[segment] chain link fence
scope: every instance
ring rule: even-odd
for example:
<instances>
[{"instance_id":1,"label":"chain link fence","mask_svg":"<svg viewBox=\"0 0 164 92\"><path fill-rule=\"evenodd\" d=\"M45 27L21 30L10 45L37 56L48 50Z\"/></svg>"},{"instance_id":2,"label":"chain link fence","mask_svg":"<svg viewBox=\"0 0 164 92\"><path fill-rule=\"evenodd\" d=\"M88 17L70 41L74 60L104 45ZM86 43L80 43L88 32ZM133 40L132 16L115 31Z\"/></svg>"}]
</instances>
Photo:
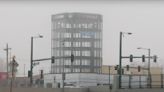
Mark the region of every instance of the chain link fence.
<instances>
[{"instance_id":1,"label":"chain link fence","mask_svg":"<svg viewBox=\"0 0 164 92\"><path fill-rule=\"evenodd\" d=\"M163 86L164 82L164 74L155 74L157 75L154 74L149 76L147 75L123 75L122 77L121 88L164 88L164 84Z\"/></svg>"}]
</instances>

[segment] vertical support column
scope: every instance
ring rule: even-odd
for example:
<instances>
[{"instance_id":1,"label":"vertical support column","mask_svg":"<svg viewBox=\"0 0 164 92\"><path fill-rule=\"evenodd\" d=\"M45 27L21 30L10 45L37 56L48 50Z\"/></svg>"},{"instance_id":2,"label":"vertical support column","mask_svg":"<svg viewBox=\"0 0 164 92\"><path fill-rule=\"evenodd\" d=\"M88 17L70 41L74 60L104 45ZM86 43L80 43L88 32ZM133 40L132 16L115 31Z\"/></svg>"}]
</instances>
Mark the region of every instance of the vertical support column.
<instances>
[{"instance_id":1,"label":"vertical support column","mask_svg":"<svg viewBox=\"0 0 164 92\"><path fill-rule=\"evenodd\" d=\"M122 63L122 32L120 32L120 45L119 50L120 48L119 53L119 88L121 88L121 84L122 80L121 81L122 77L121 79L122 76L121 75Z\"/></svg>"},{"instance_id":2,"label":"vertical support column","mask_svg":"<svg viewBox=\"0 0 164 92\"><path fill-rule=\"evenodd\" d=\"M6 68L7 76L7 86L8 84L9 80L8 82L9 78L9 67L8 69L9 64L8 55L9 50L10 50L12 49L8 47L8 43L7 42L6 47L4 50L6 51L6 66L7 70Z\"/></svg>"},{"instance_id":3,"label":"vertical support column","mask_svg":"<svg viewBox=\"0 0 164 92\"><path fill-rule=\"evenodd\" d=\"M163 74L161 74L161 88L163 88Z\"/></svg>"},{"instance_id":4,"label":"vertical support column","mask_svg":"<svg viewBox=\"0 0 164 92\"><path fill-rule=\"evenodd\" d=\"M139 75L139 88L142 88L141 82L142 80L141 79L141 75Z\"/></svg>"},{"instance_id":5,"label":"vertical support column","mask_svg":"<svg viewBox=\"0 0 164 92\"><path fill-rule=\"evenodd\" d=\"M31 71L30 74L31 72L30 76L31 74L30 79L30 86L34 85L33 84L33 37L31 37L31 63L30 70Z\"/></svg>"},{"instance_id":6,"label":"vertical support column","mask_svg":"<svg viewBox=\"0 0 164 92\"><path fill-rule=\"evenodd\" d=\"M129 88L131 88L131 77L133 76L129 75Z\"/></svg>"},{"instance_id":7,"label":"vertical support column","mask_svg":"<svg viewBox=\"0 0 164 92\"><path fill-rule=\"evenodd\" d=\"M74 53L75 51L74 49L71 53L71 73L75 72L74 71L73 66L74 66L73 61L75 60L72 59L72 55L74 55L73 51ZM73 46L73 41L72 44L71 46Z\"/></svg>"},{"instance_id":8,"label":"vertical support column","mask_svg":"<svg viewBox=\"0 0 164 92\"><path fill-rule=\"evenodd\" d=\"M9 75L8 72L8 51L9 47L8 49L8 44L6 44L6 60L7 70L7 83L8 81L9 76L8 75Z\"/></svg>"},{"instance_id":9,"label":"vertical support column","mask_svg":"<svg viewBox=\"0 0 164 92\"><path fill-rule=\"evenodd\" d=\"M65 82L64 84L65 77L65 73L63 71L62 76L62 92L64 92L64 88Z\"/></svg>"},{"instance_id":10,"label":"vertical support column","mask_svg":"<svg viewBox=\"0 0 164 92\"><path fill-rule=\"evenodd\" d=\"M150 49L148 49L148 58L149 56L148 61L148 84L149 88L153 87L151 85L151 80L152 82L151 78L150 65Z\"/></svg>"},{"instance_id":11,"label":"vertical support column","mask_svg":"<svg viewBox=\"0 0 164 92\"><path fill-rule=\"evenodd\" d=\"M110 80L110 66L108 67L109 69L109 89L111 89Z\"/></svg>"},{"instance_id":12,"label":"vertical support column","mask_svg":"<svg viewBox=\"0 0 164 92\"><path fill-rule=\"evenodd\" d=\"M10 50L12 49L8 47L8 43L7 42L6 47L4 50L6 51L6 66L7 78L7 86L9 83L9 67L8 69L9 65L9 58L8 60L9 56L9 50Z\"/></svg>"},{"instance_id":13,"label":"vertical support column","mask_svg":"<svg viewBox=\"0 0 164 92\"><path fill-rule=\"evenodd\" d=\"M150 88L152 88L152 75L150 73Z\"/></svg>"},{"instance_id":14,"label":"vertical support column","mask_svg":"<svg viewBox=\"0 0 164 92\"><path fill-rule=\"evenodd\" d=\"M73 49L75 48L74 45L76 45L76 41L75 43L74 40L73 33L75 32L71 32L71 72L72 74L74 69L73 68L73 62L72 55L74 55L76 51ZM67 29L66 28L66 30L67 30Z\"/></svg>"}]
</instances>

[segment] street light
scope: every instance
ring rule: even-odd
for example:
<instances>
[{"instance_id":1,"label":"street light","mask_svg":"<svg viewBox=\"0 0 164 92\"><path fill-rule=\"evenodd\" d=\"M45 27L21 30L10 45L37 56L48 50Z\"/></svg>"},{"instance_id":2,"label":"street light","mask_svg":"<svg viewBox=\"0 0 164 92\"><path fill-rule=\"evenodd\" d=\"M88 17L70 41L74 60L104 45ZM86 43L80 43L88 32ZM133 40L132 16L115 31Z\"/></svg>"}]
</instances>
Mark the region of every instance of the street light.
<instances>
[{"instance_id":1,"label":"street light","mask_svg":"<svg viewBox=\"0 0 164 92\"><path fill-rule=\"evenodd\" d=\"M148 52L148 82L150 83L148 83L151 88L151 79L150 74L151 76L150 67L150 57L151 49L150 48L146 48L138 47L137 49L147 50Z\"/></svg>"},{"instance_id":2,"label":"street light","mask_svg":"<svg viewBox=\"0 0 164 92\"><path fill-rule=\"evenodd\" d=\"M31 60L30 73L30 84L32 87L33 81L33 39L36 38L43 38L43 36L41 35L37 35L39 36L32 36L31 39Z\"/></svg>"},{"instance_id":3,"label":"street light","mask_svg":"<svg viewBox=\"0 0 164 92\"><path fill-rule=\"evenodd\" d=\"M121 88L121 82L122 78L121 80L122 73L121 69L122 71L122 40L123 34L131 35L133 33L127 32L120 32L120 41L119 54L119 88Z\"/></svg>"}]
</instances>

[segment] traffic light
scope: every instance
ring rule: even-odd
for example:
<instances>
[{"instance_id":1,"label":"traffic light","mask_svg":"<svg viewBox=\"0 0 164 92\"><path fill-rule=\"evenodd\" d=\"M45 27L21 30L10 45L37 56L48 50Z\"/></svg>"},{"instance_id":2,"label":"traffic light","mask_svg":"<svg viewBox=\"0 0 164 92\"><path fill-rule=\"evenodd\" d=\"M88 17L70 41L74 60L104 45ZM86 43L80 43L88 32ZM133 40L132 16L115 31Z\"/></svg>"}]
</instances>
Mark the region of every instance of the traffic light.
<instances>
[{"instance_id":1,"label":"traffic light","mask_svg":"<svg viewBox=\"0 0 164 92\"><path fill-rule=\"evenodd\" d=\"M75 61L74 60L74 56L75 55L71 54L71 62Z\"/></svg>"},{"instance_id":2,"label":"traffic light","mask_svg":"<svg viewBox=\"0 0 164 92\"><path fill-rule=\"evenodd\" d=\"M124 74L124 69L122 69L122 74Z\"/></svg>"},{"instance_id":3,"label":"traffic light","mask_svg":"<svg viewBox=\"0 0 164 92\"><path fill-rule=\"evenodd\" d=\"M28 77L32 76L31 75L31 71L29 69L28 71Z\"/></svg>"},{"instance_id":4,"label":"traffic light","mask_svg":"<svg viewBox=\"0 0 164 92\"><path fill-rule=\"evenodd\" d=\"M141 70L141 67L139 65L138 67L138 72L142 71Z\"/></svg>"},{"instance_id":5,"label":"traffic light","mask_svg":"<svg viewBox=\"0 0 164 92\"><path fill-rule=\"evenodd\" d=\"M133 55L130 55L129 59L130 57L130 62L133 62Z\"/></svg>"},{"instance_id":6,"label":"traffic light","mask_svg":"<svg viewBox=\"0 0 164 92\"><path fill-rule=\"evenodd\" d=\"M126 68L127 71L129 71L129 65L127 65Z\"/></svg>"},{"instance_id":7,"label":"traffic light","mask_svg":"<svg viewBox=\"0 0 164 92\"><path fill-rule=\"evenodd\" d=\"M154 57L154 62L157 62L157 56L155 54L154 56L153 59Z\"/></svg>"},{"instance_id":8,"label":"traffic light","mask_svg":"<svg viewBox=\"0 0 164 92\"><path fill-rule=\"evenodd\" d=\"M41 70L40 78L43 79L43 70Z\"/></svg>"},{"instance_id":9,"label":"traffic light","mask_svg":"<svg viewBox=\"0 0 164 92\"><path fill-rule=\"evenodd\" d=\"M117 70L117 66L113 67L116 69L114 70Z\"/></svg>"},{"instance_id":10,"label":"traffic light","mask_svg":"<svg viewBox=\"0 0 164 92\"><path fill-rule=\"evenodd\" d=\"M116 71L117 69L118 71L118 65L117 65L114 67Z\"/></svg>"},{"instance_id":11,"label":"traffic light","mask_svg":"<svg viewBox=\"0 0 164 92\"><path fill-rule=\"evenodd\" d=\"M145 62L145 55L142 55L142 62Z\"/></svg>"},{"instance_id":12,"label":"traffic light","mask_svg":"<svg viewBox=\"0 0 164 92\"><path fill-rule=\"evenodd\" d=\"M55 57L53 55L51 58L51 63L55 63Z\"/></svg>"}]
</instances>

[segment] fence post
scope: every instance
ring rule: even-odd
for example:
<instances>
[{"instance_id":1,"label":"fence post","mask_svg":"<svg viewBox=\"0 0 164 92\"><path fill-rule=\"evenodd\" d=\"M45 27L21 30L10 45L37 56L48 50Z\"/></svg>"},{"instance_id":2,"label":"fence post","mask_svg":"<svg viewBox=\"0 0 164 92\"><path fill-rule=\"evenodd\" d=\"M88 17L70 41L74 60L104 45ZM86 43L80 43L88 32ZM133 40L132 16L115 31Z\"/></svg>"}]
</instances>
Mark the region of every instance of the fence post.
<instances>
[{"instance_id":1,"label":"fence post","mask_svg":"<svg viewBox=\"0 0 164 92\"><path fill-rule=\"evenodd\" d=\"M129 88L131 88L131 75L129 75Z\"/></svg>"},{"instance_id":2,"label":"fence post","mask_svg":"<svg viewBox=\"0 0 164 92\"><path fill-rule=\"evenodd\" d=\"M161 74L161 88L163 88L163 74Z\"/></svg>"},{"instance_id":3,"label":"fence post","mask_svg":"<svg viewBox=\"0 0 164 92\"><path fill-rule=\"evenodd\" d=\"M152 88L152 75L150 73L150 88Z\"/></svg>"},{"instance_id":4,"label":"fence post","mask_svg":"<svg viewBox=\"0 0 164 92\"><path fill-rule=\"evenodd\" d=\"M139 75L139 88L141 88L141 75Z\"/></svg>"}]
</instances>

